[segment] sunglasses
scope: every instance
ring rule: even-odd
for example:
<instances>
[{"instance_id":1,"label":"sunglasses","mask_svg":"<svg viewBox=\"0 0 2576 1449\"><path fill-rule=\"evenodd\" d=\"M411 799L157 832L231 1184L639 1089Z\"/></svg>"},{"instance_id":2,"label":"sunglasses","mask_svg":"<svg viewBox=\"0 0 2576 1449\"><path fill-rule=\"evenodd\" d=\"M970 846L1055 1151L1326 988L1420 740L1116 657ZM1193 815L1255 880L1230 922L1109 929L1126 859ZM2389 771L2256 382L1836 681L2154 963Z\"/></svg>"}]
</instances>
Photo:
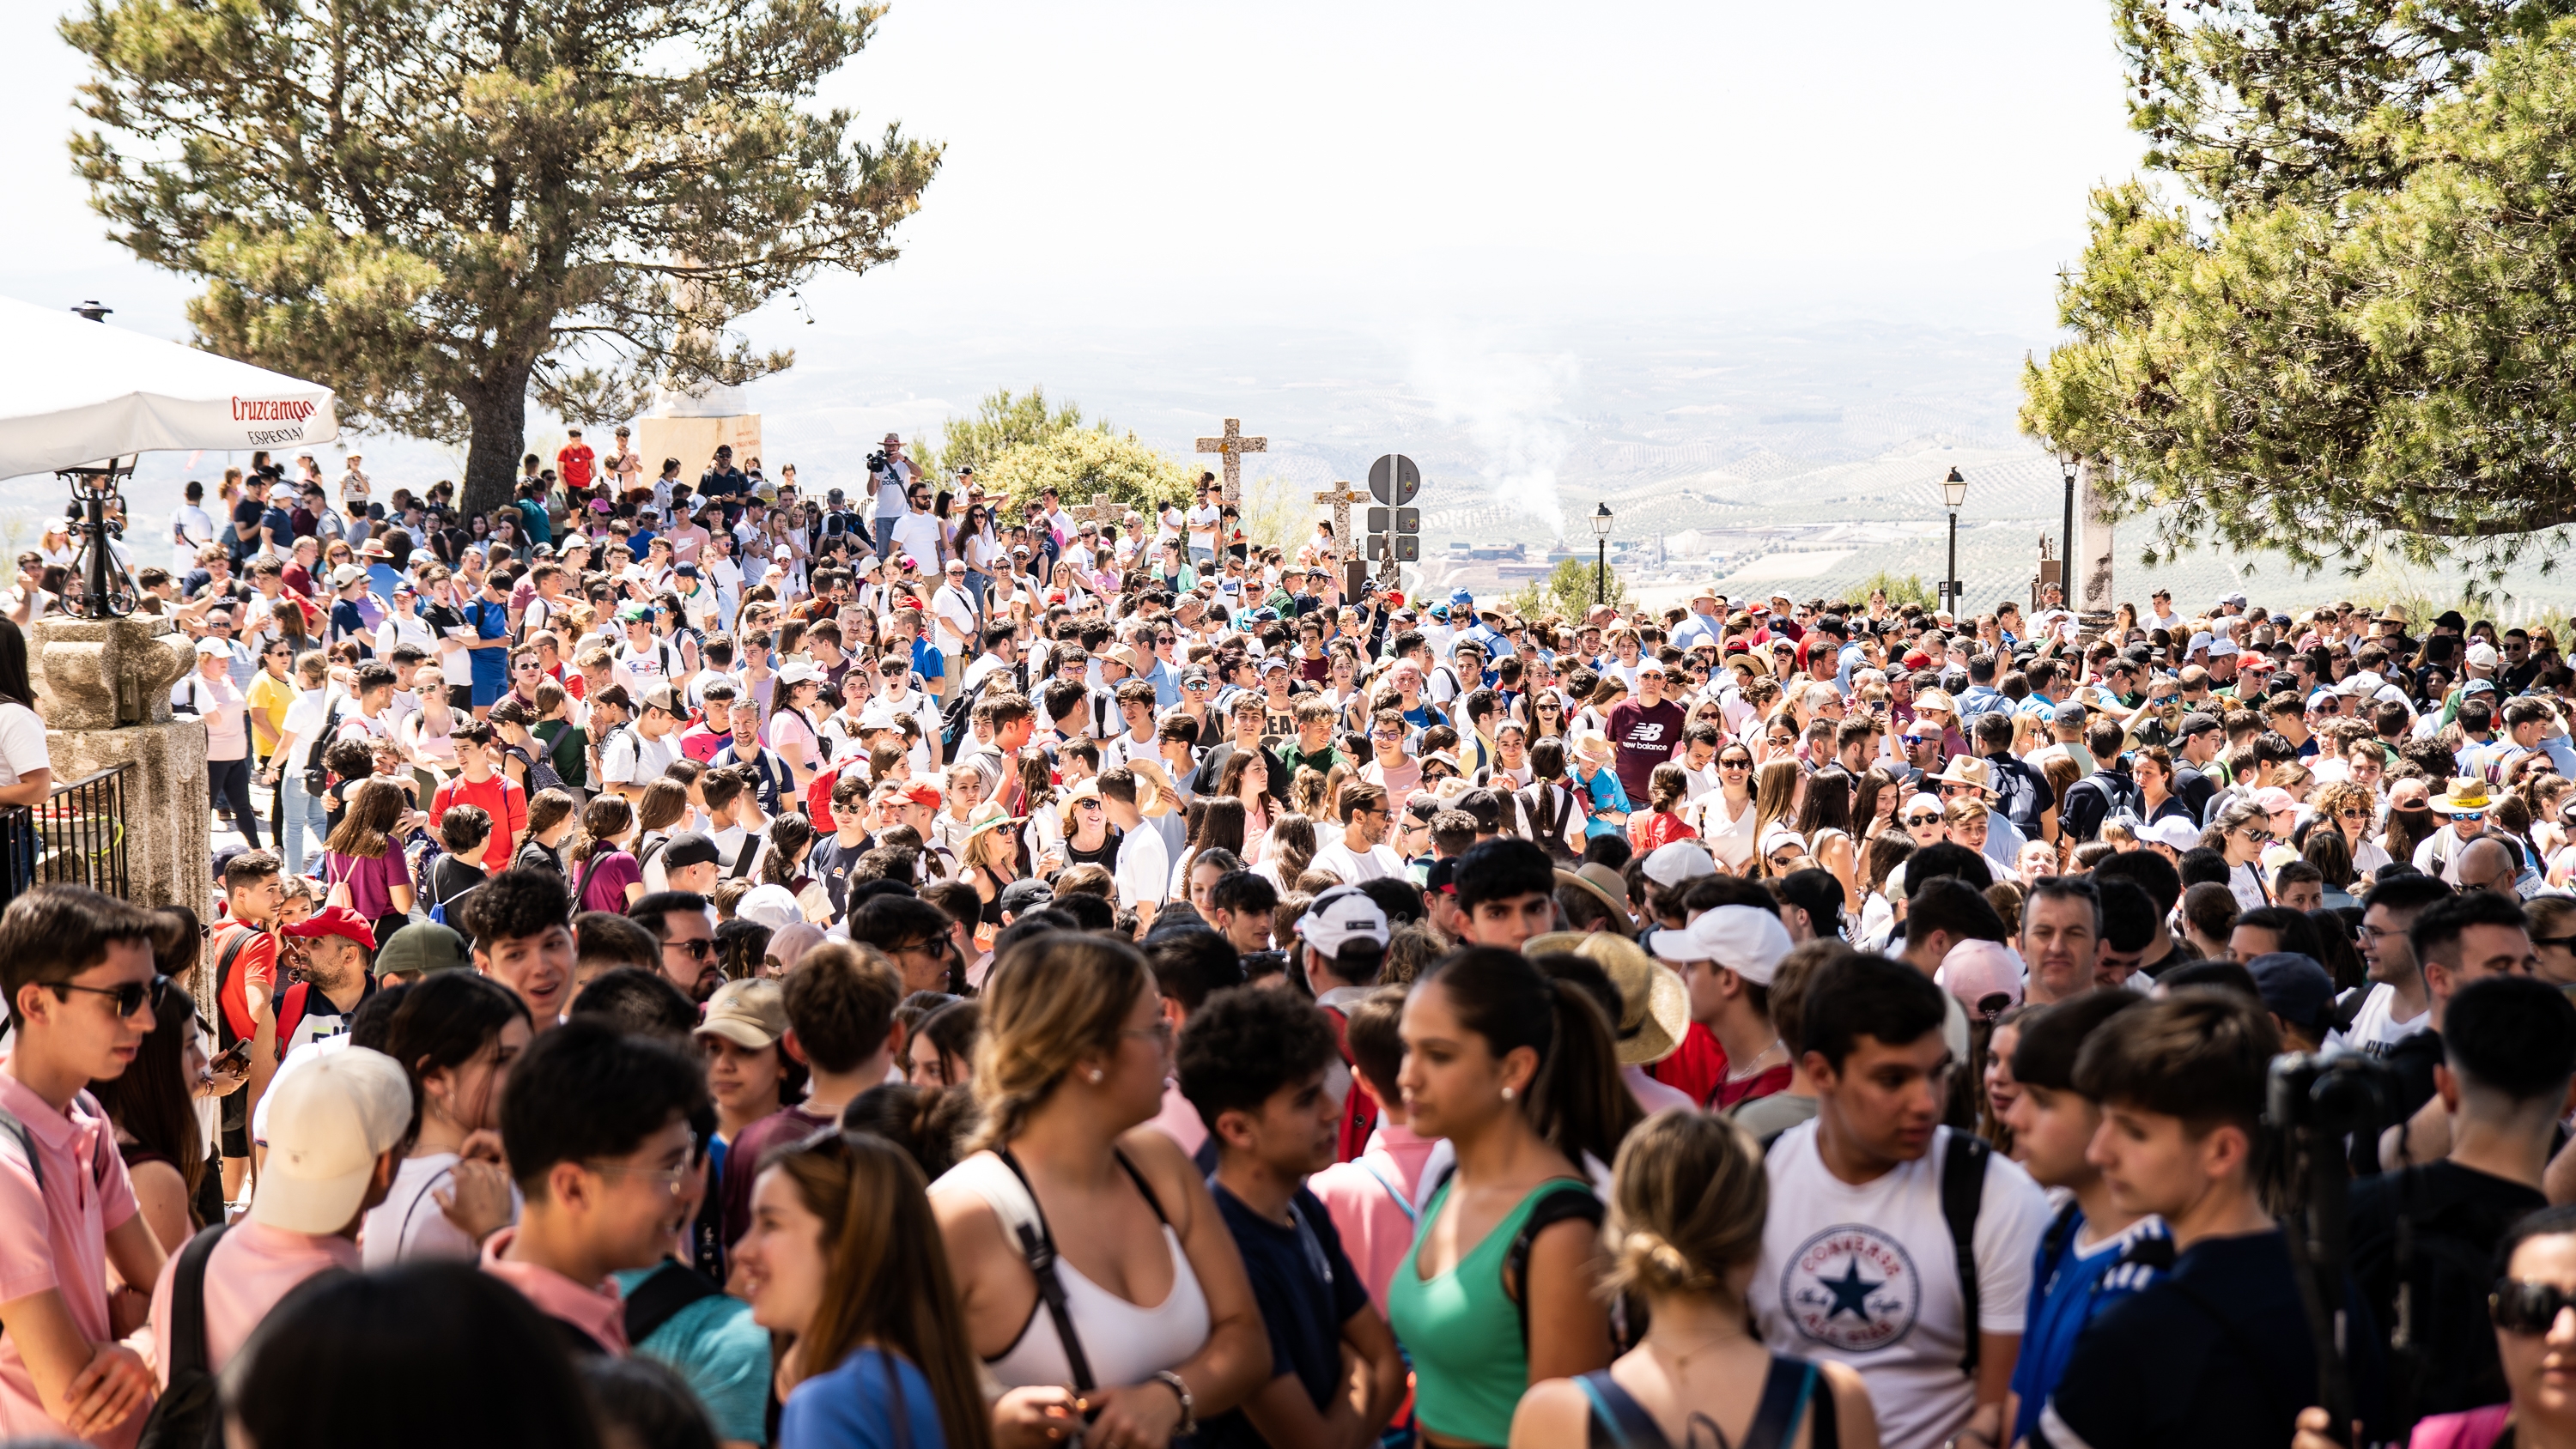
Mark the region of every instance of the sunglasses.
<instances>
[{"instance_id":1,"label":"sunglasses","mask_svg":"<svg viewBox=\"0 0 2576 1449\"><path fill-rule=\"evenodd\" d=\"M119 1018L133 1016L155 1000L171 980L168 976L156 974L147 982L129 982L113 988L88 987L69 983L46 983L68 1003L68 993L79 992L104 996L110 999Z\"/></svg>"},{"instance_id":2,"label":"sunglasses","mask_svg":"<svg viewBox=\"0 0 2576 1449\"><path fill-rule=\"evenodd\" d=\"M667 941L662 943L663 950L680 949L696 960L707 960L715 958L720 950L717 942L707 939L684 941Z\"/></svg>"},{"instance_id":3,"label":"sunglasses","mask_svg":"<svg viewBox=\"0 0 2576 1449\"><path fill-rule=\"evenodd\" d=\"M2515 1334L2538 1335L2548 1333L2561 1313L2576 1306L2576 1296L2552 1284L2508 1279L2498 1279L2491 1291L2488 1302L2491 1320L2498 1329Z\"/></svg>"},{"instance_id":4,"label":"sunglasses","mask_svg":"<svg viewBox=\"0 0 2576 1449\"><path fill-rule=\"evenodd\" d=\"M1902 823L1909 826L1917 826L1936 825L1941 823L1943 817L1937 814L1915 814L1902 817Z\"/></svg>"}]
</instances>

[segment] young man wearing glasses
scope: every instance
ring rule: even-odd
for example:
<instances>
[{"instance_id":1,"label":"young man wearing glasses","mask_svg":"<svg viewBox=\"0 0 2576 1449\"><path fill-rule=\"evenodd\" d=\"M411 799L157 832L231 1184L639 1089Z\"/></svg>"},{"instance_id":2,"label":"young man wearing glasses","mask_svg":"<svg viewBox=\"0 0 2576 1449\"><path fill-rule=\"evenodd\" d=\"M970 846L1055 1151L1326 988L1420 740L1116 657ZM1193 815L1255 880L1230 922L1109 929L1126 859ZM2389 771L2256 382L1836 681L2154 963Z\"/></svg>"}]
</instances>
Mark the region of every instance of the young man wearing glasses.
<instances>
[{"instance_id":1,"label":"young man wearing glasses","mask_svg":"<svg viewBox=\"0 0 2576 1449\"><path fill-rule=\"evenodd\" d=\"M41 886L15 900L0 918L0 983L5 983L14 1044L0 1064L0 1105L15 1121L0 1132L0 1241L11 1285L0 1312L0 1432L132 1445L154 1382L141 1356L117 1341L146 1320L145 1296L131 1287L108 1292L107 1265L129 1286L154 1282L165 1255L138 1209L110 1122L87 1090L90 1083L123 1075L153 1027L156 986L152 915L102 894L77 886Z\"/></svg>"},{"instance_id":2,"label":"young man wearing glasses","mask_svg":"<svg viewBox=\"0 0 2576 1449\"><path fill-rule=\"evenodd\" d=\"M700 1197L690 1119L707 1105L704 1069L697 1061L649 1037L627 1034L602 1021L578 1018L540 1036L513 1064L499 1109L504 1152L525 1202L518 1223L494 1233L483 1250L482 1269L517 1289L577 1343L620 1357L628 1351L621 1296L602 1287L613 1271L653 1267L692 1216ZM582 1111L567 1111L566 1102L588 1103Z\"/></svg>"}]
</instances>

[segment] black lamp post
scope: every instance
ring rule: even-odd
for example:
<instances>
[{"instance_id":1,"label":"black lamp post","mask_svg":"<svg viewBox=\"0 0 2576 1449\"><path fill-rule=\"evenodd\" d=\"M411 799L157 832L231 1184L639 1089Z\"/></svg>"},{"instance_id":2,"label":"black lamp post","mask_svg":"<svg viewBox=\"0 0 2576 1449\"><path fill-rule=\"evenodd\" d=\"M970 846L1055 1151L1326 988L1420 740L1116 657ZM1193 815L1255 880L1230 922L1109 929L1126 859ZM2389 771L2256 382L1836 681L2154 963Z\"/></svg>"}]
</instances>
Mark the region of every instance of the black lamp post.
<instances>
[{"instance_id":1,"label":"black lamp post","mask_svg":"<svg viewBox=\"0 0 2576 1449\"><path fill-rule=\"evenodd\" d=\"M1967 490L1967 481L1954 466L1949 471L1942 485L1944 501L1949 513L1949 554L1946 585L1947 606L1955 620L1960 612L1960 595L1962 591L1957 565L1957 538L1958 510L1963 506Z\"/></svg>"},{"instance_id":2,"label":"black lamp post","mask_svg":"<svg viewBox=\"0 0 2576 1449\"><path fill-rule=\"evenodd\" d=\"M1606 541L1615 520L1612 511L1604 501L1597 504L1596 511L1590 518L1597 542L1596 583L1596 603L1606 603Z\"/></svg>"}]
</instances>

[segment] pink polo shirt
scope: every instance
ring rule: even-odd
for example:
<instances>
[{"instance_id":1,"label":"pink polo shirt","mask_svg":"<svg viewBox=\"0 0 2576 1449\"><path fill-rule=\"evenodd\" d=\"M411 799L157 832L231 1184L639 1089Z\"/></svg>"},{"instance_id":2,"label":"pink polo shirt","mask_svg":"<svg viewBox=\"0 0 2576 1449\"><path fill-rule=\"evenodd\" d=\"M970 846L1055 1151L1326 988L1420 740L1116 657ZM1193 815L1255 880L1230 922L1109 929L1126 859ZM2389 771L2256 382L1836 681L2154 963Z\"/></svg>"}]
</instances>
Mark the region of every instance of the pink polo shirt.
<instances>
[{"instance_id":1,"label":"pink polo shirt","mask_svg":"<svg viewBox=\"0 0 2576 1449\"><path fill-rule=\"evenodd\" d=\"M1385 1312L1388 1286L1415 1238L1416 1224L1413 1203L1427 1158L1439 1139L1421 1137L1403 1126L1382 1121L1359 1159L1335 1164L1307 1178L1307 1187L1326 1205L1347 1256L1361 1277L1381 1315Z\"/></svg>"},{"instance_id":2,"label":"pink polo shirt","mask_svg":"<svg viewBox=\"0 0 2576 1449\"><path fill-rule=\"evenodd\" d=\"M1186 1154L1195 1155L1208 1136L1206 1126L1196 1108L1181 1092L1175 1079L1166 1079L1161 1109L1146 1125L1157 1128L1173 1139Z\"/></svg>"},{"instance_id":3,"label":"pink polo shirt","mask_svg":"<svg viewBox=\"0 0 2576 1449\"><path fill-rule=\"evenodd\" d=\"M330 1269L358 1270L361 1256L355 1242L337 1235L317 1236L244 1220L228 1229L209 1256L204 1281L203 1303L208 1369L220 1372L268 1313L288 1293L309 1278ZM171 1366L171 1304L179 1255L171 1254L153 1292L152 1309L156 1371L166 1388Z\"/></svg>"},{"instance_id":4,"label":"pink polo shirt","mask_svg":"<svg viewBox=\"0 0 2576 1449\"><path fill-rule=\"evenodd\" d=\"M487 1241L481 1260L482 1269L520 1291L541 1313L563 1321L584 1332L610 1352L623 1357L630 1351L624 1328L622 1295L613 1279L594 1287L581 1285L555 1270L531 1263L507 1260L502 1256L520 1229L515 1225L496 1232Z\"/></svg>"},{"instance_id":5,"label":"pink polo shirt","mask_svg":"<svg viewBox=\"0 0 2576 1449\"><path fill-rule=\"evenodd\" d=\"M127 1173L103 1113L85 1092L60 1112L5 1070L0 1070L0 1105L23 1122L42 1167L45 1186L41 1193L14 1137L0 1147L0 1303L52 1289L58 1291L77 1331L96 1343L111 1339L104 1236L138 1212ZM0 1439L27 1436L74 1437L44 1410L14 1339L0 1335ZM89 1441L106 1449L133 1445L147 1414L140 1409L119 1426Z\"/></svg>"}]
</instances>

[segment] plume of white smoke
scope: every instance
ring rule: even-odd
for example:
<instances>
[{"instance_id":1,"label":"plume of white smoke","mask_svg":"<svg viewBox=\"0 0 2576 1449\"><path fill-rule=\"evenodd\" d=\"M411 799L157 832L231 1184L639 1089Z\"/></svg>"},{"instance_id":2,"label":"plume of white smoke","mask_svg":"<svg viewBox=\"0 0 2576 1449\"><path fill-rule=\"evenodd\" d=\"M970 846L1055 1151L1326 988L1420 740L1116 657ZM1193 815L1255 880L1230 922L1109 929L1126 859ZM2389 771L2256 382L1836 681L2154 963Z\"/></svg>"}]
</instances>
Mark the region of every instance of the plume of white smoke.
<instances>
[{"instance_id":1,"label":"plume of white smoke","mask_svg":"<svg viewBox=\"0 0 2576 1449\"><path fill-rule=\"evenodd\" d=\"M1439 421L1460 427L1483 456L1479 469L1495 502L1516 513L1537 519L1562 537L1564 522L1557 484L1557 468L1573 446L1580 429L1567 404L1579 376L1579 360L1571 354L1518 353L1501 350L1482 339L1453 335L1426 335L1416 340L1410 372L1411 387L1430 405Z\"/></svg>"}]
</instances>

